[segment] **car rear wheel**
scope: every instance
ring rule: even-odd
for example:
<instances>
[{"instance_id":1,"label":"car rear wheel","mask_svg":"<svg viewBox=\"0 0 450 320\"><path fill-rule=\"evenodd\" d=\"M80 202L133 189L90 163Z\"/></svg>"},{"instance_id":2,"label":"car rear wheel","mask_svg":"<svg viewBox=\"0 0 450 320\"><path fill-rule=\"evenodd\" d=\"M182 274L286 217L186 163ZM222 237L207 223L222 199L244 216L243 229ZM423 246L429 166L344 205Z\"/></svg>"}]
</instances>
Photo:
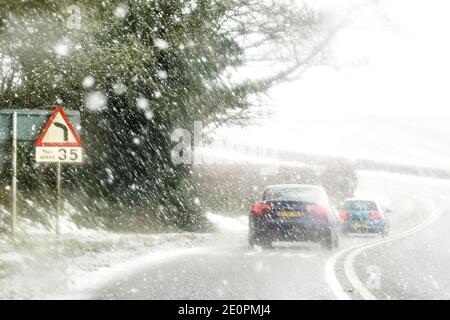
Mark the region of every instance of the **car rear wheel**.
<instances>
[{"instance_id":1,"label":"car rear wheel","mask_svg":"<svg viewBox=\"0 0 450 320\"><path fill-rule=\"evenodd\" d=\"M265 249L269 249L272 248L272 242L268 240L265 239L265 240L259 242L258 245Z\"/></svg>"},{"instance_id":2,"label":"car rear wheel","mask_svg":"<svg viewBox=\"0 0 450 320\"><path fill-rule=\"evenodd\" d=\"M252 249L253 248L255 244L256 244L254 239L250 236L249 235L248 243L249 241L249 245Z\"/></svg>"},{"instance_id":3,"label":"car rear wheel","mask_svg":"<svg viewBox=\"0 0 450 320\"><path fill-rule=\"evenodd\" d=\"M388 226L384 226L384 227L381 233L382 236L387 236L389 233L389 228Z\"/></svg>"},{"instance_id":4,"label":"car rear wheel","mask_svg":"<svg viewBox=\"0 0 450 320\"><path fill-rule=\"evenodd\" d=\"M339 246L339 237L337 233L335 233L333 239L333 246L334 248L338 248Z\"/></svg>"},{"instance_id":5,"label":"car rear wheel","mask_svg":"<svg viewBox=\"0 0 450 320\"><path fill-rule=\"evenodd\" d=\"M257 236L253 233L250 233L249 236L249 244L252 249L255 245L259 246L263 248L270 248L272 247L272 243L270 240L263 236Z\"/></svg>"},{"instance_id":6,"label":"car rear wheel","mask_svg":"<svg viewBox=\"0 0 450 320\"><path fill-rule=\"evenodd\" d=\"M339 240L337 234L330 229L328 229L324 234L320 242L321 246L329 250L333 250L334 248L338 248L339 244Z\"/></svg>"}]
</instances>

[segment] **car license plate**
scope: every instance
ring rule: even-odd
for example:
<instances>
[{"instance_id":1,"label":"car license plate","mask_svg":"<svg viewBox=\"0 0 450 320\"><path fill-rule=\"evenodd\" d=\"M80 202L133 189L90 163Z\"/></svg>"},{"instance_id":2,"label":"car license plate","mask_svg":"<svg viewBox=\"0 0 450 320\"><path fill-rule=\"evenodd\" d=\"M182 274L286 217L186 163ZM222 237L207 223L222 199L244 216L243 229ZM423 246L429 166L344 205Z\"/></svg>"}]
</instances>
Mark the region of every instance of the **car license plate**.
<instances>
[{"instance_id":1,"label":"car license plate","mask_svg":"<svg viewBox=\"0 0 450 320\"><path fill-rule=\"evenodd\" d=\"M358 230L367 228L367 225L363 223L355 223L354 226L355 229L359 229Z\"/></svg>"},{"instance_id":2,"label":"car license plate","mask_svg":"<svg viewBox=\"0 0 450 320\"><path fill-rule=\"evenodd\" d=\"M280 211L279 213L278 211L278 216L283 217L299 217L303 215L303 212L299 211Z\"/></svg>"}]
</instances>

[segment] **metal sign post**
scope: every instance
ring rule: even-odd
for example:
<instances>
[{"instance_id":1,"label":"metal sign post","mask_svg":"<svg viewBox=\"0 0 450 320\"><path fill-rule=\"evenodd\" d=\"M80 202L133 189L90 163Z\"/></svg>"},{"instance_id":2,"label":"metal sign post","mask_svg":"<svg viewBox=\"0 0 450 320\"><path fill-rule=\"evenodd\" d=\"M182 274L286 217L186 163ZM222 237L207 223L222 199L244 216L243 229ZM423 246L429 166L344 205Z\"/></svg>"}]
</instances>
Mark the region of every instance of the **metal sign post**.
<instances>
[{"instance_id":1,"label":"metal sign post","mask_svg":"<svg viewBox=\"0 0 450 320\"><path fill-rule=\"evenodd\" d=\"M57 205L55 227L55 231L58 236L60 233L60 216L63 212L63 204L61 194L61 164L59 161L57 164L57 178L56 182L57 190Z\"/></svg>"},{"instance_id":2,"label":"metal sign post","mask_svg":"<svg viewBox=\"0 0 450 320\"><path fill-rule=\"evenodd\" d=\"M81 146L77 131L80 126L80 112L72 110L65 111L58 105L54 111L47 110L25 109L0 109L0 144L10 144L12 147L12 172L11 187L12 191L11 198L11 230L13 238L17 229L18 208L17 207L17 170L18 166L17 153L17 149L18 143L25 143L36 142L38 135L41 137L39 145L36 149L37 162L58 162L56 188L57 186L57 206L56 225L55 229L58 234L60 230L59 221L59 215L62 211L61 178L61 167L60 162L82 162ZM52 120L53 127L44 125ZM45 132L49 134L45 137L41 134Z\"/></svg>"},{"instance_id":3,"label":"metal sign post","mask_svg":"<svg viewBox=\"0 0 450 320\"><path fill-rule=\"evenodd\" d=\"M60 233L60 217L63 213L63 202L61 188L61 163L80 163L82 160L82 151L80 138L71 123L61 106L56 107L40 134L35 144L36 148L35 158L37 162L56 163L57 175L56 179L57 199L55 217L55 231L58 236Z\"/></svg>"},{"instance_id":4,"label":"metal sign post","mask_svg":"<svg viewBox=\"0 0 450 320\"><path fill-rule=\"evenodd\" d=\"M17 114L15 111L12 116L12 208L11 227L11 231L14 238L16 229L17 209Z\"/></svg>"}]
</instances>

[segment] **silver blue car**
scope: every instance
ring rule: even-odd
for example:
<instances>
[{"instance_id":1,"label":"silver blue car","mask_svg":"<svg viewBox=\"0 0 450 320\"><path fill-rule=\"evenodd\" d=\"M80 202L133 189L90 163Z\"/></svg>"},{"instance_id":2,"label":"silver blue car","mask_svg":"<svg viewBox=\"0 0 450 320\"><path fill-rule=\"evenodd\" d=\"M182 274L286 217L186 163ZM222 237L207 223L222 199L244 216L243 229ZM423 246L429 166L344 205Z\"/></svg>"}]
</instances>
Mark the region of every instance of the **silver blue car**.
<instances>
[{"instance_id":1,"label":"silver blue car","mask_svg":"<svg viewBox=\"0 0 450 320\"><path fill-rule=\"evenodd\" d=\"M375 233L385 235L389 233L389 223L388 214L392 211L389 209L385 209L376 201L372 200L351 198L344 201L341 207L340 216L343 234L356 233Z\"/></svg>"}]
</instances>

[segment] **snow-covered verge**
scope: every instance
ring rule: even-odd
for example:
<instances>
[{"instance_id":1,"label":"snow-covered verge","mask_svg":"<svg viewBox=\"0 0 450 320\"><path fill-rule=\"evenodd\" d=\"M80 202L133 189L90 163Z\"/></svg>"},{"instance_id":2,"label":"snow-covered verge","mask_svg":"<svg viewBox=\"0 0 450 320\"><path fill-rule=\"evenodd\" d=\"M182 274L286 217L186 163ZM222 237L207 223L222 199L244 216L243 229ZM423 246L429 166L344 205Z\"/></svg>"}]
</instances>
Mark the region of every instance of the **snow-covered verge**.
<instances>
[{"instance_id":1,"label":"snow-covered verge","mask_svg":"<svg viewBox=\"0 0 450 320\"><path fill-rule=\"evenodd\" d=\"M225 216L208 212L206 215L208 220L214 225L216 230L220 232L236 232L248 230L248 219L246 215L236 216L238 217L233 217Z\"/></svg>"},{"instance_id":2,"label":"snow-covered verge","mask_svg":"<svg viewBox=\"0 0 450 320\"><path fill-rule=\"evenodd\" d=\"M144 258L148 260L149 255L156 255L167 254L176 249L182 248L187 249L191 248L210 235L206 234L180 233L172 233L168 234L110 234L83 236L64 235L59 237L53 236L30 236L28 240L15 243L2 243L0 254L0 299L43 299L76 296L82 295L87 290L99 283L102 277L110 276L116 267L127 261Z\"/></svg>"},{"instance_id":3,"label":"snow-covered verge","mask_svg":"<svg viewBox=\"0 0 450 320\"><path fill-rule=\"evenodd\" d=\"M174 257L200 250L205 246L213 235L209 233L169 233L147 234L122 234L86 229L79 229L68 220L63 220L63 228L66 232L58 236L37 226L27 225L27 236L22 235L12 242L4 238L0 240L0 299L56 299L89 298L95 290L113 279L142 265L157 262L161 262ZM215 226L218 232L243 231L246 227L246 217L235 218L223 217L209 212L207 218Z\"/></svg>"}]
</instances>

